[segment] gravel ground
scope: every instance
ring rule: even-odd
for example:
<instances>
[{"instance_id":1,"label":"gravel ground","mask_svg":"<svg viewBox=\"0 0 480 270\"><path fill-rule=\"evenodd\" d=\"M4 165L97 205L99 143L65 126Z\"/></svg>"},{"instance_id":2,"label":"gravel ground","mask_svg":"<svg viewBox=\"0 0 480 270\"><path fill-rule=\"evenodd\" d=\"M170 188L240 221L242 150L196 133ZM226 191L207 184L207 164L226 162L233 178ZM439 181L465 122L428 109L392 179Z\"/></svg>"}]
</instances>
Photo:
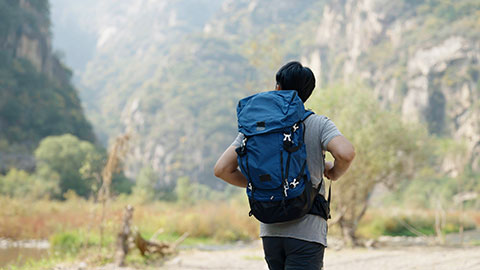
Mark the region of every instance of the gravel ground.
<instances>
[{"instance_id":1,"label":"gravel ground","mask_svg":"<svg viewBox=\"0 0 480 270\"><path fill-rule=\"evenodd\" d=\"M376 269L383 270L393 269L398 270L422 269L435 270L480 270L480 247L460 248L430 247L402 247L398 248L372 249L344 249L336 251L331 249L326 249L325 260L325 270L350 270L367 269L372 270ZM263 253L259 242L253 246L237 249L217 251L201 251L197 250L183 251L176 257L166 262L160 269L178 270L199 269L268 269L263 259Z\"/></svg>"},{"instance_id":2,"label":"gravel ground","mask_svg":"<svg viewBox=\"0 0 480 270\"><path fill-rule=\"evenodd\" d=\"M390 270L480 270L480 246L460 247L451 247L424 245L412 245L408 241L404 241L407 246L390 245L385 247L368 248L342 249L332 243L331 247L326 249L325 258L325 270ZM126 270L153 269L172 270L223 269L230 269L261 270L268 269L263 257L263 252L260 240L252 244L215 247L208 247L197 249L181 250L178 255L163 262L152 262L148 266L119 268L110 264L100 267L92 267L83 262L59 265L52 269L57 270Z\"/></svg>"}]
</instances>

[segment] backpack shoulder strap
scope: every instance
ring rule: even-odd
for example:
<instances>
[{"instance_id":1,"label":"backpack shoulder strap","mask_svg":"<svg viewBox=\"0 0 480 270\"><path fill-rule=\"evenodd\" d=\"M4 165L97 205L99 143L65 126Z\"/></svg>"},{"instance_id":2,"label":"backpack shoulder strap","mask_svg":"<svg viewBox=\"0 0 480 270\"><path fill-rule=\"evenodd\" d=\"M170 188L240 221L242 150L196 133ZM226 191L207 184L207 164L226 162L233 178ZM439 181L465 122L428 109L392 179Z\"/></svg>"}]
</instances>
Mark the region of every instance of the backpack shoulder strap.
<instances>
[{"instance_id":1,"label":"backpack shoulder strap","mask_svg":"<svg viewBox=\"0 0 480 270\"><path fill-rule=\"evenodd\" d=\"M305 110L305 112L302 118L302 121L304 121L309 117L314 114L314 112L310 110Z\"/></svg>"}]
</instances>

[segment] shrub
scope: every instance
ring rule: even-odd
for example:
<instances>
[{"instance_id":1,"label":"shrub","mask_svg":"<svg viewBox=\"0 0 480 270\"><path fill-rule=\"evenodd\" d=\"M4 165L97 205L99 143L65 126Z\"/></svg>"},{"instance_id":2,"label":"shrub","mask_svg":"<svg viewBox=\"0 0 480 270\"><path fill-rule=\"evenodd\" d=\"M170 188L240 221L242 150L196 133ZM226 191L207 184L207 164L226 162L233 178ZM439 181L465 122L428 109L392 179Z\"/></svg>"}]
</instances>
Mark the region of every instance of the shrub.
<instances>
[{"instance_id":1,"label":"shrub","mask_svg":"<svg viewBox=\"0 0 480 270\"><path fill-rule=\"evenodd\" d=\"M405 213L397 215L393 213L389 214L385 214L383 210L378 212L369 213L364 220L359 226L359 235L369 238L376 238L383 235L394 236L415 236L422 235L433 236L436 234L435 229L435 212L427 212ZM447 216L445 225L442 231L444 233L449 233L458 232L461 225L461 221L460 214L456 213L452 213ZM464 229L467 230L475 229L476 225L474 219L467 218L464 222Z\"/></svg>"},{"instance_id":2,"label":"shrub","mask_svg":"<svg viewBox=\"0 0 480 270\"><path fill-rule=\"evenodd\" d=\"M82 239L78 233L79 232L61 232L55 234L51 236L49 240L52 250L62 253L72 254L76 254L81 248L83 242Z\"/></svg>"}]
</instances>

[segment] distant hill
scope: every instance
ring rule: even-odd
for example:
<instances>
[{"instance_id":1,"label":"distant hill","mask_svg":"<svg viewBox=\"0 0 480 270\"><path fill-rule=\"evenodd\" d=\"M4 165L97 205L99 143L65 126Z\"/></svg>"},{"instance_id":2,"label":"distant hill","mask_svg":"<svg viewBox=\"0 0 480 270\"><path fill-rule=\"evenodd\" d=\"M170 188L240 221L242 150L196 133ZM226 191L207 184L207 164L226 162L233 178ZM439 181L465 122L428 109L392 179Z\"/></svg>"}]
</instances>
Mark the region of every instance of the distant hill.
<instances>
[{"instance_id":1,"label":"distant hill","mask_svg":"<svg viewBox=\"0 0 480 270\"><path fill-rule=\"evenodd\" d=\"M430 132L437 135L466 141L471 164L480 164L479 47L480 3L475 0L444 1L324 0L277 1L271 0L219 0L139 1L117 0L95 1L80 8L77 0L74 9L69 6L69 1L55 0L59 14L72 14L67 18L79 18L77 26L88 25L89 40L95 40L94 52L77 79L87 111L103 143L128 129L134 134L132 153L127 164L127 174L133 178L142 167L151 167L156 171L160 183L171 183L181 176L189 176L192 180L215 185L220 182L213 179L212 166L225 147L232 141L236 131L235 106L239 98L257 91L273 89L275 71L288 60L298 59L314 69L320 87L331 83L361 81L370 86L385 107L400 112L407 121L419 121L428 124ZM445 171L459 169L444 167Z\"/></svg>"},{"instance_id":2,"label":"distant hill","mask_svg":"<svg viewBox=\"0 0 480 270\"><path fill-rule=\"evenodd\" d=\"M84 140L96 141L91 126L85 117L76 91L70 83L72 73L52 51L49 12L49 4L47 0L22 0L18 1L0 0L0 172L11 166L30 169L34 166L31 154L42 138L51 135L70 133Z\"/></svg>"}]
</instances>

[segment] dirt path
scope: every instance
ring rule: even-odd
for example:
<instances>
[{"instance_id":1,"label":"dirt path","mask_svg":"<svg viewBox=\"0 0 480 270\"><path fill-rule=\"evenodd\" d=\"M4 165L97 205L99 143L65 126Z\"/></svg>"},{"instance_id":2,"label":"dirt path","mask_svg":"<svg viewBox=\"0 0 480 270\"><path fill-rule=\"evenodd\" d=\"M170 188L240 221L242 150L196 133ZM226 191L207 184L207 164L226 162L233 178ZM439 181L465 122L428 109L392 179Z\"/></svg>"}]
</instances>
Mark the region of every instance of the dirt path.
<instances>
[{"instance_id":1,"label":"dirt path","mask_svg":"<svg viewBox=\"0 0 480 270\"><path fill-rule=\"evenodd\" d=\"M466 248L422 247L402 247L404 248L374 249L344 249L337 251L328 248L325 255L325 269L330 270L356 270L360 269L397 270L423 269L434 270L480 270L480 247ZM160 269L178 270L213 269L268 269L263 259L263 255L260 243L256 243L255 245L247 247L218 251L208 251L190 250L180 252L179 256L166 262Z\"/></svg>"},{"instance_id":2,"label":"dirt path","mask_svg":"<svg viewBox=\"0 0 480 270\"><path fill-rule=\"evenodd\" d=\"M326 250L325 259L325 270L332 270L419 270L480 270L480 246L464 248L455 248L424 246L416 246L412 247L396 247L369 249L342 249L337 251L331 248ZM129 270L150 269L173 270L196 270L200 269L223 270L227 269L240 270L264 270L268 269L263 257L263 252L259 241L254 244L245 246L225 247L219 247L223 250L183 250L176 256L166 261L151 262L151 265L143 266L118 268L111 264L99 267L91 267L84 263L63 264L53 268L53 270Z\"/></svg>"}]
</instances>

